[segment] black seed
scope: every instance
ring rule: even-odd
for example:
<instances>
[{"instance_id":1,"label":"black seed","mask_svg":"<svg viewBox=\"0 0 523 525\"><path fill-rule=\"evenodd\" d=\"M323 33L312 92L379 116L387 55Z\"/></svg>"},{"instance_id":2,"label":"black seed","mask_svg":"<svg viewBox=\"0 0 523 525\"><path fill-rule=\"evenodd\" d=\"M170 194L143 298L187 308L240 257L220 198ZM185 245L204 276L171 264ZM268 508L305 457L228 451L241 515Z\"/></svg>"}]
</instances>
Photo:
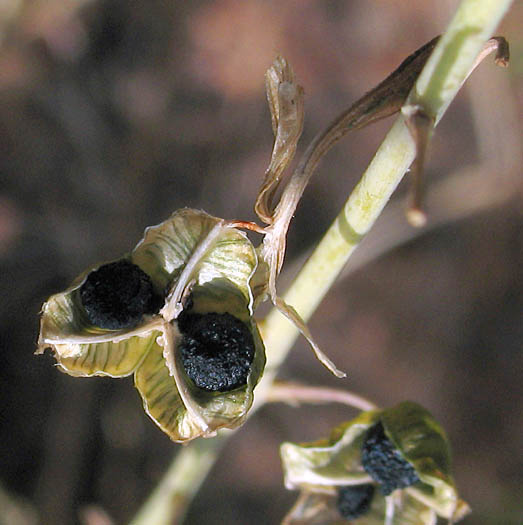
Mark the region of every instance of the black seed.
<instances>
[{"instance_id":1,"label":"black seed","mask_svg":"<svg viewBox=\"0 0 523 525\"><path fill-rule=\"evenodd\" d=\"M378 422L368 430L362 449L362 464L366 472L376 481L381 484L381 492L386 495L399 488L405 488L420 480L413 466L401 456L399 452L385 434L382 423Z\"/></svg>"},{"instance_id":2,"label":"black seed","mask_svg":"<svg viewBox=\"0 0 523 525\"><path fill-rule=\"evenodd\" d=\"M150 277L137 266L126 259L103 265L89 274L80 289L80 298L89 320L95 326L106 329L119 329L132 327L138 324L144 314L149 313L155 313L159 308L159 298L155 295Z\"/></svg>"},{"instance_id":3,"label":"black seed","mask_svg":"<svg viewBox=\"0 0 523 525\"><path fill-rule=\"evenodd\" d=\"M339 512L342 517L348 520L355 519L365 514L369 509L374 495L375 487L371 484L363 484L365 485L343 486L338 489L337 507Z\"/></svg>"},{"instance_id":4,"label":"black seed","mask_svg":"<svg viewBox=\"0 0 523 525\"><path fill-rule=\"evenodd\" d=\"M220 314L216 313L200 314L194 314L182 313L178 319L178 324L183 336L180 349L183 365L187 374L198 387L204 390L226 392L246 384L255 352L254 340L248 326L228 313Z\"/></svg>"}]
</instances>

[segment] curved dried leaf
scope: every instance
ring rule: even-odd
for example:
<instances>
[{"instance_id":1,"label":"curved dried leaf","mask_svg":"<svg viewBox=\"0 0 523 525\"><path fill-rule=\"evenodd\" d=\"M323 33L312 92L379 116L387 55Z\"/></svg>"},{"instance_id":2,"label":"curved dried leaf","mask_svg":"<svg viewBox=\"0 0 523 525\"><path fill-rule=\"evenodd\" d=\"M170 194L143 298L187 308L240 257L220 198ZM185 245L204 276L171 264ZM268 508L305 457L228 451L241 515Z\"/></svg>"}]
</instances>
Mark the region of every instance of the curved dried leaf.
<instances>
[{"instance_id":1,"label":"curved dried leaf","mask_svg":"<svg viewBox=\"0 0 523 525\"><path fill-rule=\"evenodd\" d=\"M275 296L273 302L280 312L291 321L301 334L307 341L311 347L317 359L334 375L339 378L343 378L346 377L346 373L338 369L334 363L320 348L316 342L315 342L309 329L295 308L285 302L282 298Z\"/></svg>"},{"instance_id":2,"label":"curved dried leaf","mask_svg":"<svg viewBox=\"0 0 523 525\"><path fill-rule=\"evenodd\" d=\"M271 115L273 131L275 138L270 164L266 171L264 181L259 191L255 205L255 211L263 222L272 224L272 200L280 184L284 171L294 157L298 141L303 130L304 114L304 101L303 88L296 83L293 71L288 62L279 55L266 73L266 91Z\"/></svg>"}]
</instances>

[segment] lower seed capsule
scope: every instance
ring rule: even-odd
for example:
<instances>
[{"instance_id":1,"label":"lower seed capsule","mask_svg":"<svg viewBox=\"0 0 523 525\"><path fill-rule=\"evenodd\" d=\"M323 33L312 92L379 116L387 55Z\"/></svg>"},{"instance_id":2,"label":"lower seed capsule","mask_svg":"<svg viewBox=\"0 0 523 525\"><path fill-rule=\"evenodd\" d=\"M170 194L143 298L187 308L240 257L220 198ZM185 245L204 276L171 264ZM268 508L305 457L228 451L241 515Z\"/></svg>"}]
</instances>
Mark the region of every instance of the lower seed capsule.
<instances>
[{"instance_id":1,"label":"lower seed capsule","mask_svg":"<svg viewBox=\"0 0 523 525\"><path fill-rule=\"evenodd\" d=\"M355 519L367 513L370 508L374 494L375 488L373 484L365 484L363 485L345 486L338 488L337 508L341 516L346 519L349 520Z\"/></svg>"},{"instance_id":2,"label":"lower seed capsule","mask_svg":"<svg viewBox=\"0 0 523 525\"><path fill-rule=\"evenodd\" d=\"M392 442L386 437L382 423L378 422L368 430L362 449L362 465L367 473L377 482L381 484L381 490L384 495L388 495L394 490L407 487L419 481L419 478L413 466L403 458Z\"/></svg>"},{"instance_id":3,"label":"lower seed capsule","mask_svg":"<svg viewBox=\"0 0 523 525\"><path fill-rule=\"evenodd\" d=\"M159 308L159 299L155 294L150 277L137 266L126 259L103 265L89 274L79 291L81 301L88 318L93 325L104 329L120 329L132 327L139 323L143 315L155 313Z\"/></svg>"},{"instance_id":4,"label":"lower seed capsule","mask_svg":"<svg viewBox=\"0 0 523 525\"><path fill-rule=\"evenodd\" d=\"M255 352L254 340L250 331L246 324L228 313L218 314L219 313L197 314L183 312L179 317L178 322L179 328L183 336L180 349L183 365L187 374L196 386L204 390L226 392L245 385L248 377Z\"/></svg>"}]
</instances>

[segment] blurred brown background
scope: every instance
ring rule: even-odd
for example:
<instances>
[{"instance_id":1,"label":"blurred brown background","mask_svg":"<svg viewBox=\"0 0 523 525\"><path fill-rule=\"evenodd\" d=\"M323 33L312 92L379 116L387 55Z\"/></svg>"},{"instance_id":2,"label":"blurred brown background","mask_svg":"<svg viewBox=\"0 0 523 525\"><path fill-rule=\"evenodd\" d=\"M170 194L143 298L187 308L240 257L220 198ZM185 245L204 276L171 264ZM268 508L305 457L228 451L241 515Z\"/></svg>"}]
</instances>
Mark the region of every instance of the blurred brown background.
<instances>
[{"instance_id":1,"label":"blurred brown background","mask_svg":"<svg viewBox=\"0 0 523 525\"><path fill-rule=\"evenodd\" d=\"M300 150L334 116L393 70L409 53L443 30L458 1L346 0L150 1L120 0L3 0L0 6L0 318L0 524L96 524L104 511L115 524L131 519L179 449L145 415L131 379L74 379L56 371L51 356L34 357L39 307L49 295L64 288L86 266L117 257L134 246L146 226L160 222L179 206L197 207L226 218L253 219L253 202L270 155L272 135L262 76L277 52L287 56L306 91L306 122ZM475 509L465 524L514 524L523 522L522 237L521 196L522 4L517 2L497 32L510 39L513 60L508 70L497 69L490 58L476 71L437 129L427 170L429 227L414 233L403 221L404 184L310 324L319 342L349 376L344 382L331 377L313 358L305 343L300 340L281 372L283 378L352 389L384 406L408 399L420 401L444 424L453 445L456 479L463 496ZM339 406L299 408L269 406L262 409L230 443L191 508L187 524L277 524L296 496L283 489L277 449L281 440L314 440L354 413ZM305 195L291 229L284 285L338 211L390 125L389 121L351 136L326 157Z\"/></svg>"}]
</instances>

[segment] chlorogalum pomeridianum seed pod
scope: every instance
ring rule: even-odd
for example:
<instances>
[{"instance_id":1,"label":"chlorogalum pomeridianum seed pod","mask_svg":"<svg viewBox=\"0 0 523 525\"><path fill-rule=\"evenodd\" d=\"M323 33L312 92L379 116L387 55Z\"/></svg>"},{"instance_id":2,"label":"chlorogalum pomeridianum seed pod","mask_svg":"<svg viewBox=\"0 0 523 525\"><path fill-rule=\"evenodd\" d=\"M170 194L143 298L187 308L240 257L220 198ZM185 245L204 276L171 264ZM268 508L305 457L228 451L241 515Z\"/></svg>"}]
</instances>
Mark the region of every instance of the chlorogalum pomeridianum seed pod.
<instances>
[{"instance_id":1,"label":"chlorogalum pomeridianum seed pod","mask_svg":"<svg viewBox=\"0 0 523 525\"><path fill-rule=\"evenodd\" d=\"M253 315L255 305L265 291L255 248L244 233L235 227L236 223L213 217L199 210L181 209L161 224L147 229L143 238L129 254L120 260L100 265L81 274L66 291L52 296L42 307L38 354L50 346L60 368L68 374L84 377L102 375L114 377L135 376L135 385L142 397L145 411L174 441L185 442L200 436L211 437L221 428L235 428L243 422L253 401L253 391L262 374L265 362L265 351Z\"/></svg>"},{"instance_id":2,"label":"chlorogalum pomeridianum seed pod","mask_svg":"<svg viewBox=\"0 0 523 525\"><path fill-rule=\"evenodd\" d=\"M299 499L284 520L283 525L313 524L340 525L348 520L367 525L383 525L393 515L393 523L408 525L434 525L438 516L456 522L469 512L468 504L459 499L450 470L449 444L443 430L426 409L413 402L404 402L392 408L361 412L356 418L335 428L329 438L307 444L284 443L280 448L286 488L300 490ZM378 451L378 459L368 457L367 448ZM372 495L369 486L376 489ZM374 467L368 472L369 463Z\"/></svg>"}]
</instances>

